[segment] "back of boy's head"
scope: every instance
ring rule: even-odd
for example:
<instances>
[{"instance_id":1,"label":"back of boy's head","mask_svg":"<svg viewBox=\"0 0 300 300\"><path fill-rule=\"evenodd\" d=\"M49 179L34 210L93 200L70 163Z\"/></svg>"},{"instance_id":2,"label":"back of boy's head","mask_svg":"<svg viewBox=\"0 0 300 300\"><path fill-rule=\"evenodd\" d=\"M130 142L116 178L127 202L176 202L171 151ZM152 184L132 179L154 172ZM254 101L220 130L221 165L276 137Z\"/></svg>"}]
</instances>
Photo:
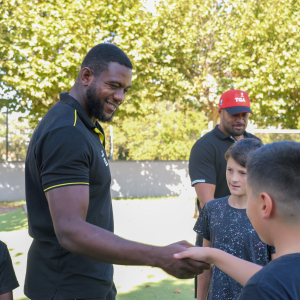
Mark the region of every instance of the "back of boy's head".
<instances>
[{"instance_id":1,"label":"back of boy's head","mask_svg":"<svg viewBox=\"0 0 300 300\"><path fill-rule=\"evenodd\" d=\"M251 138L246 138L248 139L242 139L235 143L230 146L230 147L225 154L225 159L228 161L229 158L231 158L236 162L243 167L247 166L248 155L252 152L263 146L263 143L259 140Z\"/></svg>"},{"instance_id":2,"label":"back of boy's head","mask_svg":"<svg viewBox=\"0 0 300 300\"><path fill-rule=\"evenodd\" d=\"M273 199L278 210L286 222L293 224L296 223L300 223L300 143L289 141L284 141L265 145L249 155L249 158L247 166L247 182L252 191L254 197L256 198L260 193L265 192L269 194Z\"/></svg>"}]
</instances>

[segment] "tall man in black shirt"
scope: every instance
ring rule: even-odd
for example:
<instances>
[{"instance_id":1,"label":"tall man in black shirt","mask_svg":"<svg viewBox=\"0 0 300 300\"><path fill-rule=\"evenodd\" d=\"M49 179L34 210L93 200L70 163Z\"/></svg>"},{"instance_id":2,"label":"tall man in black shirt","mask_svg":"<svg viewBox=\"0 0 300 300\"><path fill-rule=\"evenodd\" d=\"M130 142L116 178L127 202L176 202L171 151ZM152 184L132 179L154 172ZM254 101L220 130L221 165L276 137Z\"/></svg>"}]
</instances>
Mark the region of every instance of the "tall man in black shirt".
<instances>
[{"instance_id":1,"label":"tall man in black shirt","mask_svg":"<svg viewBox=\"0 0 300 300\"><path fill-rule=\"evenodd\" d=\"M250 108L250 101L247 93L240 90L231 90L222 94L219 103L218 111L220 118L220 124L216 126L213 130L202 137L195 143L191 151L189 163L189 172L192 185L195 189L202 208L209 200L226 196L230 194L226 180L226 161L224 156L230 145L238 140L245 138L258 138L253 135L245 131L248 121L249 113L253 114Z\"/></svg>"},{"instance_id":2,"label":"tall man in black shirt","mask_svg":"<svg viewBox=\"0 0 300 300\"><path fill-rule=\"evenodd\" d=\"M183 251L190 244L182 242L163 247L156 247L125 240L113 234L113 217L110 190L111 176L105 150L105 135L97 120L105 122L111 120L116 110L125 101L125 95L131 87L132 65L125 53L116 46L109 44L100 44L91 49L83 61L78 77L70 92L60 94L60 101L52 107L41 121L33 133L28 150L25 172L26 186L26 199L28 211L29 231L33 241L29 251L25 284L25 294L32 300L54 300L87 299L110 300L115 299L116 292L113 282L113 271L112 264L147 265L161 268L170 274L180 278L191 278L209 265L190 260L178 260L172 257L174 253Z\"/></svg>"}]
</instances>

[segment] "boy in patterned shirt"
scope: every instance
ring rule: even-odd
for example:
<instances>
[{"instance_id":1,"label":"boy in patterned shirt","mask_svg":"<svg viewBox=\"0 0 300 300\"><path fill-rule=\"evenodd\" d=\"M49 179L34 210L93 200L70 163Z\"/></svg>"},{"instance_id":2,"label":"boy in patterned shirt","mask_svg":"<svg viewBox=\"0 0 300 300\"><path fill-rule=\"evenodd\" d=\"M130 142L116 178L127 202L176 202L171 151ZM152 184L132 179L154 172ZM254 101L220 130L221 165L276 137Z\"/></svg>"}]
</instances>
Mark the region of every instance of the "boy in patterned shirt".
<instances>
[{"instance_id":1,"label":"boy in patterned shirt","mask_svg":"<svg viewBox=\"0 0 300 300\"><path fill-rule=\"evenodd\" d=\"M228 150L225 155L227 162L226 176L227 182L231 195L208 202L203 208L194 228L195 231L203 237L203 247L208 247L220 249L235 256L262 266L266 265L270 260L275 251L274 247L269 246L261 241L246 214L247 199L246 188L247 169L246 168L248 154L263 146L261 141L254 139L242 139L231 146ZM233 300L237 299L243 287L236 281L214 266L211 270L204 271L198 278L197 300Z\"/></svg>"}]
</instances>

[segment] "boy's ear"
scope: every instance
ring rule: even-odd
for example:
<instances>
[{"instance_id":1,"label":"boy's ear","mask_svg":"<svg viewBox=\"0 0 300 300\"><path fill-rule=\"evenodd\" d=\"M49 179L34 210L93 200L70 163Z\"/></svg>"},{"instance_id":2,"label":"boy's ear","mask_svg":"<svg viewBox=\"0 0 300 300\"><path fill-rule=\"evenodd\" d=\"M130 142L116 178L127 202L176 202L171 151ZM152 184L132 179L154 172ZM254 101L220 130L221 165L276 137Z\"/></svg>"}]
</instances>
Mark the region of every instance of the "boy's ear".
<instances>
[{"instance_id":1,"label":"boy's ear","mask_svg":"<svg viewBox=\"0 0 300 300\"><path fill-rule=\"evenodd\" d=\"M259 197L261 205L260 210L262 218L265 219L269 218L272 214L274 210L275 206L274 207L274 202L271 196L267 193L264 192L260 194Z\"/></svg>"}]
</instances>

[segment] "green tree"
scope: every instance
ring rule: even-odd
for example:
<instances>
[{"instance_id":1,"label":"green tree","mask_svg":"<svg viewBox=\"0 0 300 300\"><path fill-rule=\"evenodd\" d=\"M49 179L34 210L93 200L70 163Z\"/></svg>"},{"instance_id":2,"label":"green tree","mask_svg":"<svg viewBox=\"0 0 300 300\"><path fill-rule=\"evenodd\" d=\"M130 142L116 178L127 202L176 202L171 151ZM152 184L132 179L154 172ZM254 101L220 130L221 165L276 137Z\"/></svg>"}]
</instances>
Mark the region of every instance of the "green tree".
<instances>
[{"instance_id":1,"label":"green tree","mask_svg":"<svg viewBox=\"0 0 300 300\"><path fill-rule=\"evenodd\" d=\"M216 123L218 118L217 110L216 109L219 91L227 84L227 79L224 75L226 68L227 57L223 55L217 45L218 41L226 38L222 35L222 31L226 26L227 20L221 16L228 8L227 2L213 1L171 0L160 1L156 8L155 21L149 31L152 36L151 40L155 43L147 45L150 53L153 53L152 65L155 73L151 80L156 83L155 88L152 98L161 99L166 99L174 101L181 101L195 109L204 111L210 120Z\"/></svg>"},{"instance_id":2,"label":"green tree","mask_svg":"<svg viewBox=\"0 0 300 300\"><path fill-rule=\"evenodd\" d=\"M255 0L249 1L244 0L216 1L168 0L160 1L156 11L156 20L153 24L152 39L156 41L155 47L151 48L149 43L150 52L154 52L155 59L152 63L158 66L154 78L159 78L156 96L162 99L181 99L191 106L204 111L210 120L217 122L216 108L219 96L227 89L238 88L248 91L252 101L257 124L263 126L280 124L284 127L296 128L299 120L299 82L298 75L300 56L299 52L300 42L299 24L300 2L296 0L264 1Z\"/></svg>"},{"instance_id":3,"label":"green tree","mask_svg":"<svg viewBox=\"0 0 300 300\"><path fill-rule=\"evenodd\" d=\"M25 160L30 137L33 131L26 120L21 121L16 118L13 118L9 113L8 118L8 161L23 161ZM6 160L6 113L0 113L0 160Z\"/></svg>"},{"instance_id":4,"label":"green tree","mask_svg":"<svg viewBox=\"0 0 300 300\"><path fill-rule=\"evenodd\" d=\"M8 155L10 160L13 161L24 161L26 157L28 145L29 145L30 137L33 131L26 120L21 121L17 119L12 119L9 123L9 132L8 139L9 143L8 148L9 152Z\"/></svg>"},{"instance_id":5,"label":"green tree","mask_svg":"<svg viewBox=\"0 0 300 300\"><path fill-rule=\"evenodd\" d=\"M150 108L152 112L140 119L126 118L120 121L115 121L113 126L114 134L114 160L122 159L131 160L188 160L191 149L196 140L200 138L202 130L207 129L207 118L204 113L193 110L184 110L181 102L161 101L161 102L152 104ZM110 147L109 138L109 124L105 124L104 128L107 135L107 142L106 150L108 155Z\"/></svg>"},{"instance_id":6,"label":"green tree","mask_svg":"<svg viewBox=\"0 0 300 300\"><path fill-rule=\"evenodd\" d=\"M92 46L103 41L114 42L123 49L133 61L133 88L115 117L115 124L127 118L133 125L139 119L147 120L160 102L170 101L183 108L183 113L202 111L216 124L218 116L216 110L218 99L222 92L231 88L240 88L248 91L253 102L256 122L261 126L274 125L281 123L282 127L299 128L299 117L298 74L300 34L296 27L300 24L299 15L299 1L295 0L264 1L252 0L211 0L207 1L193 0L171 0L159 1L154 15L147 11L141 1L127 0L109 1L57 0L2 0L0 6L0 88L2 89L0 106L9 103L10 110L23 112L29 110L31 117L30 122L32 127L58 99L58 94L71 88L79 71L82 58Z\"/></svg>"},{"instance_id":7,"label":"green tree","mask_svg":"<svg viewBox=\"0 0 300 300\"><path fill-rule=\"evenodd\" d=\"M3 0L0 5L0 87L3 91L0 96L3 107L8 101L10 110L22 112L29 111L32 118L33 126L58 100L59 92L68 91L74 83L84 56L93 45L106 41L112 41L116 35L126 35L132 39L137 38L130 31L133 25L138 24L138 15L143 20L144 11L140 2L135 0L103 1L63 0L59 1L45 0ZM131 45L126 43L125 52Z\"/></svg>"},{"instance_id":8,"label":"green tree","mask_svg":"<svg viewBox=\"0 0 300 300\"><path fill-rule=\"evenodd\" d=\"M234 87L243 87L248 90L253 102L253 106L256 113L255 117L258 124L265 125L275 125L280 124L284 128L297 128L299 121L300 106L299 97L299 90L300 82L299 78L300 46L300 34L298 29L300 24L300 2L296 0L262 1L255 0L251 1L243 1L237 2L234 8L234 16L242 20L239 25L240 31L245 33L237 35L234 29L227 33L231 36L232 46L232 51L237 54L235 58L230 61L230 69L233 75ZM242 47L243 51L239 51Z\"/></svg>"},{"instance_id":9,"label":"green tree","mask_svg":"<svg viewBox=\"0 0 300 300\"><path fill-rule=\"evenodd\" d=\"M0 113L0 161L5 160L6 158L6 114L2 113Z\"/></svg>"}]
</instances>

